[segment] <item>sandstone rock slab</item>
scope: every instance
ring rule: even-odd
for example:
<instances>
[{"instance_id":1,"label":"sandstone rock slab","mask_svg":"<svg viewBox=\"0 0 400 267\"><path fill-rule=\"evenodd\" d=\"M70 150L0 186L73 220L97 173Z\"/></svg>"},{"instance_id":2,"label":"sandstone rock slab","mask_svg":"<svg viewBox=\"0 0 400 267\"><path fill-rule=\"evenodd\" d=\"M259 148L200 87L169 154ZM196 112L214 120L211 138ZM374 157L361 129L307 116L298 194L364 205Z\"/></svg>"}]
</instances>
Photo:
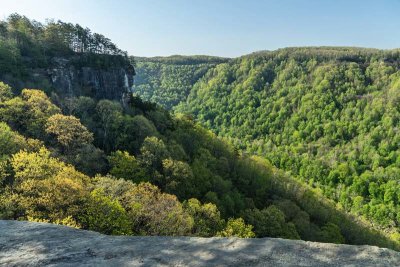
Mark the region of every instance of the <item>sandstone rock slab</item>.
<instances>
[{"instance_id":1,"label":"sandstone rock slab","mask_svg":"<svg viewBox=\"0 0 400 267\"><path fill-rule=\"evenodd\" d=\"M391 266L400 266L400 253L387 249L370 246L357 246L329 244L271 238L251 239L227 238L162 237L107 236L98 233L50 224L13 221L0 221L0 266L275 266Z\"/></svg>"}]
</instances>

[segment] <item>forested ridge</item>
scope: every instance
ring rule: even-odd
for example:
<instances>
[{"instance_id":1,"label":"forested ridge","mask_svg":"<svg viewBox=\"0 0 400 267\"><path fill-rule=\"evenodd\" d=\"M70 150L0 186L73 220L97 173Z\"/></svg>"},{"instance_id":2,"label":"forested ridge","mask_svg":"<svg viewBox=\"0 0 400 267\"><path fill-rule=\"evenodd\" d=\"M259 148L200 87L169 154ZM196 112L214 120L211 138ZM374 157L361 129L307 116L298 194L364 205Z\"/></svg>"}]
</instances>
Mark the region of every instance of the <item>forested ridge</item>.
<instances>
[{"instance_id":1,"label":"forested ridge","mask_svg":"<svg viewBox=\"0 0 400 267\"><path fill-rule=\"evenodd\" d=\"M172 56L166 57L143 58L137 57L131 59L139 72L136 76L135 82L133 88L133 92L145 100L154 102L168 109L171 109L186 99L193 85L210 69L221 63L227 62L230 59L208 56Z\"/></svg>"},{"instance_id":2,"label":"forested ridge","mask_svg":"<svg viewBox=\"0 0 400 267\"><path fill-rule=\"evenodd\" d=\"M0 219L43 221L96 231L107 234L138 235L164 235L263 237L277 237L336 243L371 244L398 249L394 236L372 228L365 222L340 210L320 192L271 165L266 158L248 155L244 148L252 151L253 138L241 136L243 128L238 126L236 134L231 133L234 129L224 125L226 132L218 128L215 118L201 121L220 134L230 138L221 139L195 122L191 116L171 113L154 103L143 100L135 94L129 95L122 101L79 96L67 97L39 89L26 88L18 90L1 81L0 86ZM202 99L203 86L226 81L228 87L239 83L234 77L217 79L209 84L220 70L232 68L245 58L229 61L220 58L198 57L193 61L183 57L175 57L167 60L190 68L170 68L161 75L169 75L169 71L185 71L202 70L203 75L183 74L185 82L178 86L167 84L164 89L185 90L182 94L163 103L172 106L182 101L181 96L188 95L188 103L193 103L192 110L186 105L178 108L195 114L198 119L204 111L193 97L195 93ZM113 64L122 58L126 65L127 58L123 55L99 51L75 51L75 47L68 47L68 53L79 61L91 58L97 67L106 68L108 63ZM23 28L10 26L11 19L16 18L14 25L36 24L25 17L14 15L5 23L8 32L12 28L16 35L25 35ZM29 39L32 44L48 47L51 41L44 39ZM21 59L22 69L29 72L32 62ZM205 105L219 102L218 89ZM264 151L259 152L276 164L275 159ZM240 100L247 104L247 94L241 93ZM1 42L11 42L12 38L1 36ZM14 82L24 78L13 73ZM0 57L0 65L8 62ZM21 44L15 44L21 53ZM157 70L164 68L158 63ZM142 59L137 59L137 68ZM104 56L109 57L105 65ZM192 89L190 83L197 83ZM235 96L231 93L225 99ZM246 141L240 145L239 139Z\"/></svg>"},{"instance_id":3,"label":"forested ridge","mask_svg":"<svg viewBox=\"0 0 400 267\"><path fill-rule=\"evenodd\" d=\"M218 134L227 138L242 150L265 157L275 166L288 171L302 181L319 190L326 196L335 201L340 209L365 218L377 227L393 233L393 238L398 238L400 217L399 194L400 190L399 179L399 101L400 93L399 50L384 50L342 47L316 47L314 48L291 48L268 52L258 52L221 64L210 70L192 88L186 102L177 107L177 111L190 114L205 126Z\"/></svg>"},{"instance_id":4,"label":"forested ridge","mask_svg":"<svg viewBox=\"0 0 400 267\"><path fill-rule=\"evenodd\" d=\"M171 117L169 113L148 102L132 96L127 107L123 107L119 102L107 100L95 100L88 97L62 99L49 99L41 90L24 89L19 96L12 95L10 86L1 83L0 124L1 165L0 218L51 222L110 234L222 236L257 237L267 236L328 242L358 244L373 244L396 248L386 237L339 211L318 193L295 181L286 174L274 168L266 161L260 158L241 155L231 146L184 116Z\"/></svg>"},{"instance_id":5,"label":"forested ridge","mask_svg":"<svg viewBox=\"0 0 400 267\"><path fill-rule=\"evenodd\" d=\"M54 90L46 79L37 74L42 72L47 68L51 68L55 60L66 59L74 66L78 67L82 66L100 69L122 66L126 68L130 66L127 53L118 48L111 40L101 34L93 33L90 29L83 27L78 24L66 23L61 21L49 20L44 23L39 22L18 14L11 14L6 20L0 21L0 80L5 81L10 84L14 85L14 89L19 90L24 87L39 88L49 91Z\"/></svg>"}]
</instances>

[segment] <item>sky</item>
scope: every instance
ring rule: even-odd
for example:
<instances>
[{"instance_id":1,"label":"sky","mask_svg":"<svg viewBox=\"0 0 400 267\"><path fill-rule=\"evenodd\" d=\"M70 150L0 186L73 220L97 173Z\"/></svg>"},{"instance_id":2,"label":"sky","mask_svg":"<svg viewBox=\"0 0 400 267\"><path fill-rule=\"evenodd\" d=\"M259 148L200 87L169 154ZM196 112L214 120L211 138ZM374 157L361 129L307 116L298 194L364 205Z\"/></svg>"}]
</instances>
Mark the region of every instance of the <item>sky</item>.
<instances>
[{"instance_id":1,"label":"sky","mask_svg":"<svg viewBox=\"0 0 400 267\"><path fill-rule=\"evenodd\" d=\"M387 49L400 48L400 0L248 0L76 0L0 0L0 19L4 19L10 14L16 12L41 22L47 19L53 19L80 24L108 37L122 49L135 56L165 56L178 54L185 55L208 55L234 57L262 50L274 50L280 48L294 46L354 46Z\"/></svg>"}]
</instances>

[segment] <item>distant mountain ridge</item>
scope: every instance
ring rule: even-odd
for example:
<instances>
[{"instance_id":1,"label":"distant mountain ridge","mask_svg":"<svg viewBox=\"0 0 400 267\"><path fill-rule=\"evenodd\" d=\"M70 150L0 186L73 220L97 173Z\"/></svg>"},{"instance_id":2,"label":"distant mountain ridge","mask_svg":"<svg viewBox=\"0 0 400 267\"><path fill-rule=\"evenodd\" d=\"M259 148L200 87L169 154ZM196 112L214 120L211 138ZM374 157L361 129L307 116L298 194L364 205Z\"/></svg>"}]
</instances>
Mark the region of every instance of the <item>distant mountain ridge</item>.
<instances>
[{"instance_id":1,"label":"distant mountain ridge","mask_svg":"<svg viewBox=\"0 0 400 267\"><path fill-rule=\"evenodd\" d=\"M379 187L389 174L372 181L368 191L363 181L348 189L343 181L350 181L355 175L347 176L357 165L342 166L328 178L334 182L341 181L340 190L350 190L346 199L357 204L354 211L328 200L325 196L331 197L320 166L307 166L304 173L312 179L295 180L292 176L299 174L287 167L299 166L295 152L315 152L307 146L308 139L292 148L284 147L287 135L269 137L272 141L266 145L257 130L274 129L270 118L264 115L255 123L257 106L261 112L265 104L278 103L267 115L284 119L282 112L288 105L278 101L266 101L272 96L288 96L286 85L281 92L279 82L313 81L315 73L304 75L305 79L296 78L296 71L314 70L327 56L309 50L297 52L289 49L270 54L233 59L203 56L142 59L131 59L107 38L76 25L59 21L41 24L14 13L5 21L0 22L0 81L0 106L0 218L54 223L116 235L167 235L245 237L276 237L337 243L370 244L400 249L392 210L396 210L398 198L395 192ZM347 67L349 61L359 62L361 53L333 51L337 63ZM295 138L313 137L314 124L307 128L290 134ZM374 159L373 172L382 163L394 161L396 154L392 153L389 157ZM220 134L221 138L197 124L192 116ZM254 155L269 156L274 164L292 172L284 172L271 165L270 161ZM356 94L343 99L370 99L369 95ZM377 218L361 217L370 206ZM396 57L392 55L385 62L395 69ZM357 190L373 195L362 198L354 195ZM391 74L385 69L381 72L371 71L370 76ZM159 105L188 114L172 114ZM362 206L375 196L380 202ZM338 69L346 75L353 74L353 69ZM135 86L131 87L136 69L138 73ZM379 153L393 148L384 144ZM343 137L339 135L329 142L336 143ZM282 123L274 130L286 129ZM396 183L384 185L396 189ZM159 104L142 100L138 95ZM292 152L287 163L287 150ZM377 134L372 141L376 143L379 138ZM248 143L262 150L256 151ZM280 150L278 154L265 154ZM275 158L284 157L282 163ZM388 219L385 210L391 211ZM281 147L269 147L280 143ZM329 93L329 85L324 90Z\"/></svg>"},{"instance_id":2,"label":"distant mountain ridge","mask_svg":"<svg viewBox=\"0 0 400 267\"><path fill-rule=\"evenodd\" d=\"M208 70L222 63L230 61L226 58L206 56L172 56L168 57L154 57L150 58L136 57L132 58L137 71L134 84L132 88L132 92L138 95L145 100L154 102L160 104L165 108L170 109L186 99L190 92L191 88L199 79L205 75Z\"/></svg>"},{"instance_id":3,"label":"distant mountain ridge","mask_svg":"<svg viewBox=\"0 0 400 267\"><path fill-rule=\"evenodd\" d=\"M148 101L152 101L157 103L168 109L172 109L180 103L186 100L190 93L192 87L210 70L220 64L234 64L242 59L269 58L313 58L321 60L332 60L340 62L356 62L363 61L363 57L381 57L388 64L399 66L399 59L394 59L400 50L398 49L384 50L380 49L356 47L346 47L318 46L316 47L290 47L273 50L266 50L258 51L245 55L234 58L228 58L200 55L189 56L175 55L171 56L143 57L131 57L131 61L135 64L138 73L134 85L134 92Z\"/></svg>"},{"instance_id":4,"label":"distant mountain ridge","mask_svg":"<svg viewBox=\"0 0 400 267\"><path fill-rule=\"evenodd\" d=\"M231 141L240 149L266 157L276 166L290 172L301 180L320 190L327 196L336 201L339 208L366 218L378 227L391 231L395 239L400 240L400 196L396 192L400 192L400 135L397 128L400 120L400 49L385 50L351 47L295 47L268 51L261 51L239 57L209 68L203 76L186 85L187 89L176 92L176 87L161 86L154 91L151 86L142 91L137 91L139 95L150 95L155 102L159 95L178 95L176 106L165 106L179 113L189 114L204 126ZM170 72L165 72L163 76L153 76L153 84L163 84L163 79L178 80L187 74L178 72L169 66ZM141 65L138 65L138 79L146 80L146 73L141 71ZM161 59L158 68L164 68Z\"/></svg>"}]
</instances>

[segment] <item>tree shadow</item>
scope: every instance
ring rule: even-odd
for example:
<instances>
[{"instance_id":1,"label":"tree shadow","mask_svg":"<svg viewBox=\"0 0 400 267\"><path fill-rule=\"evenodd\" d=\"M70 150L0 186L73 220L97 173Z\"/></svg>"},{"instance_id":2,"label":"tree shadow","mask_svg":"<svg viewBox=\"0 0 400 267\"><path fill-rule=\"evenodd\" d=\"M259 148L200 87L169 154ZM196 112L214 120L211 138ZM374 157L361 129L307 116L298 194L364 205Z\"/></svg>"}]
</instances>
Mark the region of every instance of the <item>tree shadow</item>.
<instances>
[{"instance_id":1,"label":"tree shadow","mask_svg":"<svg viewBox=\"0 0 400 267\"><path fill-rule=\"evenodd\" d=\"M107 236L93 232L49 224L12 221L0 221L0 266L164 266L365 266L396 266L400 261L400 253L386 249L382 249L375 247L326 244L301 241L269 238L251 239L227 238L162 237L150 237Z\"/></svg>"}]
</instances>

